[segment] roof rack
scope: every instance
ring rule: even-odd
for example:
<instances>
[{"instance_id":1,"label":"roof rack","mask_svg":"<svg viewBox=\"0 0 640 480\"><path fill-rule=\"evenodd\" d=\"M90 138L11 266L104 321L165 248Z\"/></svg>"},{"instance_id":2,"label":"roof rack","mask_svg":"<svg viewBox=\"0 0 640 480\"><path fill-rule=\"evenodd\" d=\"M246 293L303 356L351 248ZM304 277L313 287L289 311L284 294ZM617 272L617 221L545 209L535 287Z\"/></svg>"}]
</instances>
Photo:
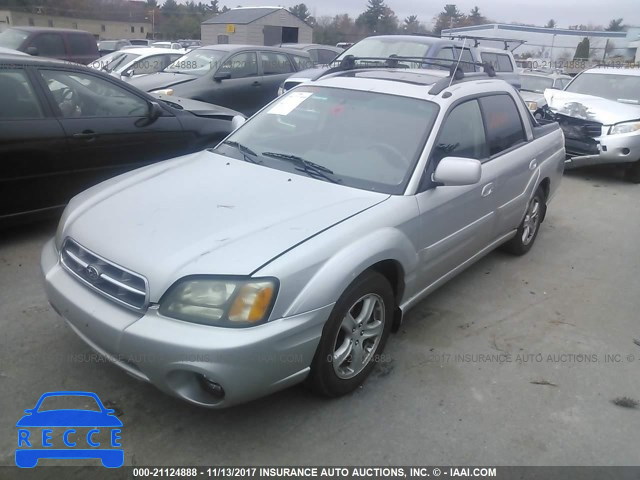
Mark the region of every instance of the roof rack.
<instances>
[{"instance_id":1,"label":"roof rack","mask_svg":"<svg viewBox=\"0 0 640 480\"><path fill-rule=\"evenodd\" d=\"M321 74L316 80L328 75L335 73L342 73L361 69L366 70L370 70L378 68L407 68L399 63L404 61L409 62L418 63L422 65L435 65L443 68L442 62L450 62L448 77L443 78L435 83L429 90L429 94L436 95L456 81L462 81L465 77L465 73L459 66L466 65L479 66L483 68L484 72L476 72L470 79L478 77L495 77L496 73L494 67L488 62L472 62L453 59L444 59L433 57L409 57L393 55L386 57L356 57L352 55L348 55L343 58L338 66L329 69ZM384 62L383 65L376 66L366 65L357 65L355 61L373 61Z\"/></svg>"},{"instance_id":2,"label":"roof rack","mask_svg":"<svg viewBox=\"0 0 640 480\"><path fill-rule=\"evenodd\" d=\"M485 41L504 42L504 50L509 50L509 42L510 43L517 43L517 45L510 50L512 52L519 47L527 42L519 39L514 39L495 37L469 36L465 35L445 34L445 38L464 40L468 39L474 41L474 47L478 47L481 41Z\"/></svg>"}]
</instances>

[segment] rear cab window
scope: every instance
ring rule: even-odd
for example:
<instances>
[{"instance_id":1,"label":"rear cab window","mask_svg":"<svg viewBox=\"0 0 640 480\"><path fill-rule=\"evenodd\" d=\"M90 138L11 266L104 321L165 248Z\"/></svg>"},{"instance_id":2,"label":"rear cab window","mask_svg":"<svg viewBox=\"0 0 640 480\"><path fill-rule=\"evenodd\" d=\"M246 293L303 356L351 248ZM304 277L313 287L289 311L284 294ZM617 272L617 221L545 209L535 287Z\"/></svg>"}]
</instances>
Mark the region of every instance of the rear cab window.
<instances>
[{"instance_id":1,"label":"rear cab window","mask_svg":"<svg viewBox=\"0 0 640 480\"><path fill-rule=\"evenodd\" d=\"M479 100L486 131L490 157L496 156L526 141L526 135L520 114L513 99L507 94L497 94L480 97Z\"/></svg>"}]
</instances>

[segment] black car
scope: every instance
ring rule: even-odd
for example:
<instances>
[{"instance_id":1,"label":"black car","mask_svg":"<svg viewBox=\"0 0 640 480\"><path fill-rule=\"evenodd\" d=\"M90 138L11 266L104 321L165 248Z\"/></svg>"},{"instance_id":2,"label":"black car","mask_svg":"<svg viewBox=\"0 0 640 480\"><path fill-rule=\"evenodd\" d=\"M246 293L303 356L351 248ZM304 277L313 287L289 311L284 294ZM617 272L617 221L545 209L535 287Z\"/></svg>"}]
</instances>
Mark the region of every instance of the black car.
<instances>
[{"instance_id":1,"label":"black car","mask_svg":"<svg viewBox=\"0 0 640 480\"><path fill-rule=\"evenodd\" d=\"M344 49L332 46L317 44L284 43L279 46L285 48L306 51L310 56L314 65L325 65L329 64L340 54L344 51Z\"/></svg>"},{"instance_id":2,"label":"black car","mask_svg":"<svg viewBox=\"0 0 640 480\"><path fill-rule=\"evenodd\" d=\"M118 79L83 66L60 61L22 55L0 54L0 189L0 226L49 213L65 205L72 196L94 184L120 173L161 160L201 150L215 145L232 131L232 118L242 114L228 109L177 97L166 100L141 91Z\"/></svg>"},{"instance_id":3,"label":"black car","mask_svg":"<svg viewBox=\"0 0 640 480\"><path fill-rule=\"evenodd\" d=\"M278 88L283 81L295 72L312 66L311 58L307 52L300 50L290 50L277 47L236 45L225 44L201 47L191 51L160 72L131 80L130 84L147 91L179 96L224 106L239 111L248 116L253 114L277 96Z\"/></svg>"},{"instance_id":4,"label":"black car","mask_svg":"<svg viewBox=\"0 0 640 480\"><path fill-rule=\"evenodd\" d=\"M30 55L54 58L87 65L100 56L95 38L91 33L81 30L40 27L20 27L9 28L0 33L0 47L8 48L21 51Z\"/></svg>"}]
</instances>

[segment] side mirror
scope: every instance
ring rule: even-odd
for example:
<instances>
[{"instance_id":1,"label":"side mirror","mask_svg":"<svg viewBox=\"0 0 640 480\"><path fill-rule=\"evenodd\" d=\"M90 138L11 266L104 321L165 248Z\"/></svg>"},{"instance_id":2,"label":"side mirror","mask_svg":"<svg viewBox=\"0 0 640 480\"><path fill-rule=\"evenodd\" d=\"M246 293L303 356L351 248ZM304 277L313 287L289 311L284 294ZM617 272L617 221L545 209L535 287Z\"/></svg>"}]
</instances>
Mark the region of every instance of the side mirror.
<instances>
[{"instance_id":1,"label":"side mirror","mask_svg":"<svg viewBox=\"0 0 640 480\"><path fill-rule=\"evenodd\" d=\"M239 115L235 115L232 119L231 124L232 128L232 132L236 130L240 127L246 122L246 118L243 116Z\"/></svg>"},{"instance_id":2,"label":"side mirror","mask_svg":"<svg viewBox=\"0 0 640 480\"><path fill-rule=\"evenodd\" d=\"M33 56L37 56L39 55L39 51L37 47L33 46L31 46L26 49L26 53Z\"/></svg>"},{"instance_id":3,"label":"side mirror","mask_svg":"<svg viewBox=\"0 0 640 480\"><path fill-rule=\"evenodd\" d=\"M133 70L131 69L129 69L121 73L121 76L127 78L129 78L133 76Z\"/></svg>"},{"instance_id":4,"label":"side mirror","mask_svg":"<svg viewBox=\"0 0 640 480\"><path fill-rule=\"evenodd\" d=\"M150 102L149 111L149 115L148 113L149 118L152 122L158 119L163 114L163 110L161 106L156 102Z\"/></svg>"},{"instance_id":5,"label":"side mirror","mask_svg":"<svg viewBox=\"0 0 640 480\"><path fill-rule=\"evenodd\" d=\"M221 72L217 72L213 77L215 81L219 82L223 80L231 79L231 72L227 71L223 71Z\"/></svg>"},{"instance_id":6,"label":"side mirror","mask_svg":"<svg viewBox=\"0 0 640 480\"><path fill-rule=\"evenodd\" d=\"M459 157L445 157L439 162L433 175L433 180L446 186L460 186L473 185L479 182L481 178L482 168L479 160Z\"/></svg>"}]
</instances>

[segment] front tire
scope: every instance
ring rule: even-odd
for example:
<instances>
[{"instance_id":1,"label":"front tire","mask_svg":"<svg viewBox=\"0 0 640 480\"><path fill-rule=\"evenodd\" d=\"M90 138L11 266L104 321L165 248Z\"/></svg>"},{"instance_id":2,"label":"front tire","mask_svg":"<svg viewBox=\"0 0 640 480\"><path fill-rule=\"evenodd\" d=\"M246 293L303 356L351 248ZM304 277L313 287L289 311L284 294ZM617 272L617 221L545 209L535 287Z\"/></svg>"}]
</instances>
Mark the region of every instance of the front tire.
<instances>
[{"instance_id":1,"label":"front tire","mask_svg":"<svg viewBox=\"0 0 640 480\"><path fill-rule=\"evenodd\" d=\"M635 162L626 170L625 175L626 179L632 183L636 184L640 184L640 160Z\"/></svg>"},{"instance_id":2,"label":"front tire","mask_svg":"<svg viewBox=\"0 0 640 480\"><path fill-rule=\"evenodd\" d=\"M516 234L513 238L503 245L503 250L515 255L524 255L531 249L536 238L543 218L546 212L545 195L540 187L530 201L524 218L518 228Z\"/></svg>"},{"instance_id":3,"label":"front tire","mask_svg":"<svg viewBox=\"0 0 640 480\"><path fill-rule=\"evenodd\" d=\"M393 322L394 293L388 281L383 275L374 271L367 271L355 280L345 291L336 304L323 330L322 336L312 364L309 382L315 392L332 398L350 393L362 384L375 366L377 356L382 353Z\"/></svg>"}]
</instances>

